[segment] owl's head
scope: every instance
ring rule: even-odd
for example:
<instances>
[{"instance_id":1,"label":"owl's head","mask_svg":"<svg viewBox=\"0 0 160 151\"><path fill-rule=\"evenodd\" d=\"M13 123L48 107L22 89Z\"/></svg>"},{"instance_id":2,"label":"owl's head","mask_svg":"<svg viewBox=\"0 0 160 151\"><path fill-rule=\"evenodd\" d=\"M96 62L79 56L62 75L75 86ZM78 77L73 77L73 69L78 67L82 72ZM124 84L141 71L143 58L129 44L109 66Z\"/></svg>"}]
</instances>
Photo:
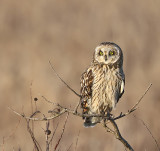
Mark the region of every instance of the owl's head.
<instances>
[{"instance_id":1,"label":"owl's head","mask_svg":"<svg viewBox=\"0 0 160 151\"><path fill-rule=\"evenodd\" d=\"M117 64L122 65L123 63L123 54L121 49L117 44L110 42L104 42L102 43L98 46L96 48L94 54L94 61L99 63L101 64L112 65Z\"/></svg>"}]
</instances>

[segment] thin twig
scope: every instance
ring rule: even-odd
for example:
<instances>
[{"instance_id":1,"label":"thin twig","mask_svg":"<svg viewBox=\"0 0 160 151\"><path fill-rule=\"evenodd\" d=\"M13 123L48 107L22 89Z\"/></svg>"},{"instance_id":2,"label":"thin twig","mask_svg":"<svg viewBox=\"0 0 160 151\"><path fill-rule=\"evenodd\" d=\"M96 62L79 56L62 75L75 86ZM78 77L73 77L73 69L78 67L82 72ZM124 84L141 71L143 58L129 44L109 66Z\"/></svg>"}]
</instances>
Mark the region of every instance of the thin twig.
<instances>
[{"instance_id":1,"label":"thin twig","mask_svg":"<svg viewBox=\"0 0 160 151\"><path fill-rule=\"evenodd\" d=\"M123 113L121 112L119 116L115 117L114 120L120 119L121 118L127 115L128 115L136 110L138 107L137 107L142 100L149 90L151 88L152 84L150 84L143 94L134 106L129 110L127 111L129 112Z\"/></svg>"},{"instance_id":2,"label":"thin twig","mask_svg":"<svg viewBox=\"0 0 160 151\"><path fill-rule=\"evenodd\" d=\"M31 129L29 125L30 120L27 120L26 118L27 125L27 129L31 137L35 147L37 151L41 150L42 151L42 150L39 144L35 138L34 134ZM36 112L31 115L32 118L35 114L36 116L36 113L40 113L36 111Z\"/></svg>"},{"instance_id":3,"label":"thin twig","mask_svg":"<svg viewBox=\"0 0 160 151\"><path fill-rule=\"evenodd\" d=\"M46 123L46 128L45 132L46 138L46 151L49 151L49 137L50 133L49 126L50 124L48 120Z\"/></svg>"},{"instance_id":4,"label":"thin twig","mask_svg":"<svg viewBox=\"0 0 160 151\"><path fill-rule=\"evenodd\" d=\"M137 108L137 107L147 93L151 87L152 86L152 82L148 87L144 93L138 101L131 109L132 110L138 109Z\"/></svg>"},{"instance_id":5,"label":"thin twig","mask_svg":"<svg viewBox=\"0 0 160 151\"><path fill-rule=\"evenodd\" d=\"M157 141L153 135L151 131L143 120L134 115L133 114L134 117L140 121L141 121L141 122L146 128L150 134L154 141L156 145L158 151L160 151L160 148Z\"/></svg>"},{"instance_id":6,"label":"thin twig","mask_svg":"<svg viewBox=\"0 0 160 151\"><path fill-rule=\"evenodd\" d=\"M58 141L55 146L54 151L56 151L57 148L63 136L66 125L69 115L69 112L66 117L66 118L62 131L61 135Z\"/></svg>"},{"instance_id":7,"label":"thin twig","mask_svg":"<svg viewBox=\"0 0 160 151\"><path fill-rule=\"evenodd\" d=\"M73 144L72 142L71 144L66 151L69 151L71 148Z\"/></svg>"},{"instance_id":8,"label":"thin twig","mask_svg":"<svg viewBox=\"0 0 160 151\"><path fill-rule=\"evenodd\" d=\"M61 82L65 84L73 93L79 97L81 97L81 95L79 94L68 85L59 75L56 71L51 63L50 59L49 62L49 63L56 76L61 80Z\"/></svg>"},{"instance_id":9,"label":"thin twig","mask_svg":"<svg viewBox=\"0 0 160 151\"><path fill-rule=\"evenodd\" d=\"M80 100L74 110L75 113L77 113L78 108L81 102Z\"/></svg>"},{"instance_id":10,"label":"thin twig","mask_svg":"<svg viewBox=\"0 0 160 151\"><path fill-rule=\"evenodd\" d=\"M79 130L76 141L75 151L77 150L78 141L79 139L80 132Z\"/></svg>"},{"instance_id":11,"label":"thin twig","mask_svg":"<svg viewBox=\"0 0 160 151\"><path fill-rule=\"evenodd\" d=\"M45 101L49 103L57 106L61 108L65 108L63 107L59 104L48 100L46 97L42 96L42 97Z\"/></svg>"},{"instance_id":12,"label":"thin twig","mask_svg":"<svg viewBox=\"0 0 160 151\"><path fill-rule=\"evenodd\" d=\"M30 95L31 107L31 111L33 115L33 107L32 98L33 100L32 93L32 81L30 84ZM33 123L32 122L32 124L33 124Z\"/></svg>"},{"instance_id":13,"label":"thin twig","mask_svg":"<svg viewBox=\"0 0 160 151\"><path fill-rule=\"evenodd\" d=\"M58 122L55 129L49 142L49 145L52 141L54 136L59 125L59 122Z\"/></svg>"}]
</instances>

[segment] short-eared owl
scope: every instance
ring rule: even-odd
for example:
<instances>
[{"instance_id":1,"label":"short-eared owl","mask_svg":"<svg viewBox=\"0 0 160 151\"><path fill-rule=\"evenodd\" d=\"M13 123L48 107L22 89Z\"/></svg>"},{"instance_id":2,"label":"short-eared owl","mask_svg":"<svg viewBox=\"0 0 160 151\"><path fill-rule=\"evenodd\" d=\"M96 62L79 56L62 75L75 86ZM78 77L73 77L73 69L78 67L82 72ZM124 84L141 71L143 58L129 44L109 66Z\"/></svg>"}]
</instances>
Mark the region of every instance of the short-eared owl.
<instances>
[{"instance_id":1,"label":"short-eared owl","mask_svg":"<svg viewBox=\"0 0 160 151\"><path fill-rule=\"evenodd\" d=\"M110 113L115 107L120 98L124 92L125 78L125 76L123 70L123 54L121 49L117 44L110 42L104 42L97 46L95 50L92 63L83 74L82 73L80 84L81 82L81 106L83 110L83 114L101 114L103 115L109 112ZM84 118L84 126L87 127L91 127L100 122L102 118L98 117L87 117L89 118Z\"/></svg>"}]
</instances>

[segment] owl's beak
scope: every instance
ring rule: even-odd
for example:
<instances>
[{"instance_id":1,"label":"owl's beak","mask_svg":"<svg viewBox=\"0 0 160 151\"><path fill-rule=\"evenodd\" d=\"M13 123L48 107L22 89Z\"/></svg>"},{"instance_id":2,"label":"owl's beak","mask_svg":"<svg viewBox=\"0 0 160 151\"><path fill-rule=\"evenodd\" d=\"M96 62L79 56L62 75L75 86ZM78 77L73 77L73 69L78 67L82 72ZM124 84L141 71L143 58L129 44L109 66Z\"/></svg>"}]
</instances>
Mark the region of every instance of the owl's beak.
<instances>
[{"instance_id":1,"label":"owl's beak","mask_svg":"<svg viewBox=\"0 0 160 151\"><path fill-rule=\"evenodd\" d=\"M107 61L107 55L103 56L105 57L105 61Z\"/></svg>"}]
</instances>

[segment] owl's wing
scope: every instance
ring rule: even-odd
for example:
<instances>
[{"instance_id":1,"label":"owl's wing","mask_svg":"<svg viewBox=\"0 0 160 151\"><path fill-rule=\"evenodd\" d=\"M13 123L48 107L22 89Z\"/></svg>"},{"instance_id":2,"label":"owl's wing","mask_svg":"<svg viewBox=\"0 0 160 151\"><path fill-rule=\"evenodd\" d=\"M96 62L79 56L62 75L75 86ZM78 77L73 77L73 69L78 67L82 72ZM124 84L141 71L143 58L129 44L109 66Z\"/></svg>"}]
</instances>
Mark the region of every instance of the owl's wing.
<instances>
[{"instance_id":1,"label":"owl's wing","mask_svg":"<svg viewBox=\"0 0 160 151\"><path fill-rule=\"evenodd\" d=\"M88 109L87 103L89 99L90 100L91 100L92 94L93 77L93 76L91 67L90 69L89 67L86 71L86 72L83 73L80 80L81 90L80 89L81 99L81 106L83 109L83 113L87 113Z\"/></svg>"},{"instance_id":2,"label":"owl's wing","mask_svg":"<svg viewBox=\"0 0 160 151\"><path fill-rule=\"evenodd\" d=\"M119 101L119 100L122 96L124 92L125 82L125 75L124 74L120 74L120 81L119 94L119 98L117 102Z\"/></svg>"}]
</instances>

